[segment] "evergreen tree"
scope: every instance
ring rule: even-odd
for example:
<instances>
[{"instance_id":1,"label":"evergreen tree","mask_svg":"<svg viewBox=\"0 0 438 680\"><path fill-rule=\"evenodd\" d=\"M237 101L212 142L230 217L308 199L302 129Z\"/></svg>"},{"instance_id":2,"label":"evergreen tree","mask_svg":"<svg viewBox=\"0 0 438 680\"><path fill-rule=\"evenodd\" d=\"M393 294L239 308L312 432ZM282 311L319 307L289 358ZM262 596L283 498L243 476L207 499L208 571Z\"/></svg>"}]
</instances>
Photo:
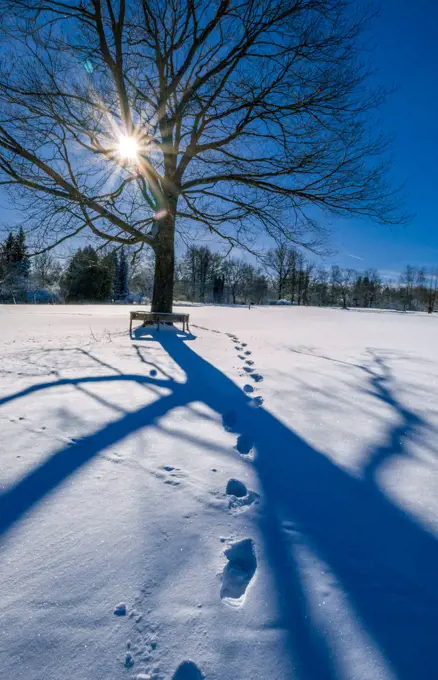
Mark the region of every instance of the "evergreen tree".
<instances>
[{"instance_id":1,"label":"evergreen tree","mask_svg":"<svg viewBox=\"0 0 438 680\"><path fill-rule=\"evenodd\" d=\"M7 300L11 298L14 302L26 300L26 294L30 270L30 261L27 255L27 247L25 243L25 233L21 227L17 235L10 233L1 248L0 255L0 283L2 291L2 296Z\"/></svg>"},{"instance_id":2,"label":"evergreen tree","mask_svg":"<svg viewBox=\"0 0 438 680\"><path fill-rule=\"evenodd\" d=\"M31 265L27 253L27 247L25 243L25 234L23 228L21 227L14 241L13 254L13 258L16 268L17 275L27 281L29 277Z\"/></svg>"},{"instance_id":3,"label":"evergreen tree","mask_svg":"<svg viewBox=\"0 0 438 680\"><path fill-rule=\"evenodd\" d=\"M122 300L126 299L129 294L129 267L125 250L123 246L121 247L118 266L118 297Z\"/></svg>"},{"instance_id":4,"label":"evergreen tree","mask_svg":"<svg viewBox=\"0 0 438 680\"><path fill-rule=\"evenodd\" d=\"M116 269L116 261L114 257L114 253L108 253L99 259L97 271L96 292L96 299L101 301L111 299L114 297L113 292Z\"/></svg>"},{"instance_id":5,"label":"evergreen tree","mask_svg":"<svg viewBox=\"0 0 438 680\"><path fill-rule=\"evenodd\" d=\"M120 294L119 285L119 260L118 255L116 250L113 250L110 255L112 262L111 266L112 268L112 285L111 296L113 300L117 300Z\"/></svg>"},{"instance_id":6,"label":"evergreen tree","mask_svg":"<svg viewBox=\"0 0 438 680\"><path fill-rule=\"evenodd\" d=\"M15 248L15 238L13 234L9 233L8 237L2 247L2 262L9 264L13 262L13 256Z\"/></svg>"},{"instance_id":7,"label":"evergreen tree","mask_svg":"<svg viewBox=\"0 0 438 680\"><path fill-rule=\"evenodd\" d=\"M117 299L118 281L117 277L118 275L118 263L117 252L114 250L101 257L101 272L102 284L106 293L105 298L109 296L112 300Z\"/></svg>"},{"instance_id":8,"label":"evergreen tree","mask_svg":"<svg viewBox=\"0 0 438 680\"><path fill-rule=\"evenodd\" d=\"M67 300L84 301L103 301L111 297L112 281L112 269L108 267L108 263L105 257L100 259L94 248L89 246L78 250L73 256L70 262L62 283L62 287Z\"/></svg>"}]
</instances>

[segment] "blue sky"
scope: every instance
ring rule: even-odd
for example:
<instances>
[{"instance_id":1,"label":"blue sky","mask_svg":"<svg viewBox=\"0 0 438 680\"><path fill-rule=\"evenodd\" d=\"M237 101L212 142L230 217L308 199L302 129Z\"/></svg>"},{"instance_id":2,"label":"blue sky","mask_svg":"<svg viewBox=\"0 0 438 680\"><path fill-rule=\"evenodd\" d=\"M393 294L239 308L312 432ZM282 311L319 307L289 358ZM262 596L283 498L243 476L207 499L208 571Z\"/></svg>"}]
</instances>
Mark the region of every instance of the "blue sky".
<instances>
[{"instance_id":1,"label":"blue sky","mask_svg":"<svg viewBox=\"0 0 438 680\"><path fill-rule=\"evenodd\" d=\"M381 0L381 12L374 22L370 38L375 46L369 54L371 65L379 71L373 78L375 83L389 87L396 86L397 90L391 94L381 111L381 123L383 130L395 136L393 148L394 164L392 175L395 184L405 183L406 209L416 215L408 225L392 227L377 225L368 220L332 220L331 225L333 230L332 245L337 253L325 260L327 264L336 263L343 267L353 267L361 270L372 267L378 268L385 278L396 278L406 264L438 268L438 42L437 38L438 16L438 0ZM20 221L2 191L0 203L0 225Z\"/></svg>"},{"instance_id":2,"label":"blue sky","mask_svg":"<svg viewBox=\"0 0 438 680\"><path fill-rule=\"evenodd\" d=\"M373 33L376 45L370 56L371 62L379 69L375 81L390 87L395 85L399 88L388 99L381 111L382 128L395 135L393 179L396 183L406 181L405 197L408 210L417 214L406 227L389 227L377 225L365 220L359 222L346 220L334 224L336 232L333 236L333 244L339 252L332 260L343 266L358 268L376 267L390 275L401 270L408 263L421 266L438 266L438 42L437 38L438 16L438 0L382 0L381 11L374 24ZM360 261L348 255L364 258Z\"/></svg>"}]
</instances>

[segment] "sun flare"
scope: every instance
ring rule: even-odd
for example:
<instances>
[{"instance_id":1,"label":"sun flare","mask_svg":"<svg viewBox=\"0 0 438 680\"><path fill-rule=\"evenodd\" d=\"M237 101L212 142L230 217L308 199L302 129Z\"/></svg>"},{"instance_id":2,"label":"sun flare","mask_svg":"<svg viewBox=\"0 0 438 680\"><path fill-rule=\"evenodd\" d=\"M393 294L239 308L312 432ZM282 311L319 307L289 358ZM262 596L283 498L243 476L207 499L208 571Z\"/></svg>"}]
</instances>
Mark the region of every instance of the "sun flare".
<instances>
[{"instance_id":1,"label":"sun flare","mask_svg":"<svg viewBox=\"0 0 438 680\"><path fill-rule=\"evenodd\" d=\"M126 160L133 161L137 159L139 148L139 146L135 138L124 135L120 137L118 145L118 152L121 158Z\"/></svg>"}]
</instances>

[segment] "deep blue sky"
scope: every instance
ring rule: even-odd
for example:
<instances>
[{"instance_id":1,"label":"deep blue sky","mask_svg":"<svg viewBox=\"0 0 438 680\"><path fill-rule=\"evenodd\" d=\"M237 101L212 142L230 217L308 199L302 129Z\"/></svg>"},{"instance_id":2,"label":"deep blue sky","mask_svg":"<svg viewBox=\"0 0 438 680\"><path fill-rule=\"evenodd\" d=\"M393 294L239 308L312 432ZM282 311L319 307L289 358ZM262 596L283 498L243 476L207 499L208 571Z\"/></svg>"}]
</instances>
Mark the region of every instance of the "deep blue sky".
<instances>
[{"instance_id":1,"label":"deep blue sky","mask_svg":"<svg viewBox=\"0 0 438 680\"><path fill-rule=\"evenodd\" d=\"M372 62L379 70L376 80L387 86L398 85L397 91L391 95L382 109L381 118L384 129L395 135L393 176L396 182L406 181L405 197L408 210L417 214L406 227L390 227L376 225L367 221L354 222L346 220L337 225L337 232L332 239L339 253L332 259L342 265L357 268L377 267L390 276L392 272L399 272L406 263L438 267L438 15L438 0L382 0L381 13L374 22L373 33L376 45L370 56ZM347 256L346 252L364 259L358 260Z\"/></svg>"},{"instance_id":2,"label":"deep blue sky","mask_svg":"<svg viewBox=\"0 0 438 680\"><path fill-rule=\"evenodd\" d=\"M438 268L438 0L380 0L382 7L379 15L374 21L370 35L374 48L369 55L372 66L379 70L373 81L388 87L397 86L397 90L390 96L381 111L382 128L395 136L393 151L394 158L393 179L395 184L405 182L406 209L416 215L408 225L393 227L377 225L367 220L353 220L333 221L331 225L334 230L331 243L338 253L326 259L327 264L336 263L344 267L353 267L360 270L376 266L386 278L396 278L406 264ZM19 223L20 218L8 204L7 196L0 192L0 226L13 222Z\"/></svg>"}]
</instances>

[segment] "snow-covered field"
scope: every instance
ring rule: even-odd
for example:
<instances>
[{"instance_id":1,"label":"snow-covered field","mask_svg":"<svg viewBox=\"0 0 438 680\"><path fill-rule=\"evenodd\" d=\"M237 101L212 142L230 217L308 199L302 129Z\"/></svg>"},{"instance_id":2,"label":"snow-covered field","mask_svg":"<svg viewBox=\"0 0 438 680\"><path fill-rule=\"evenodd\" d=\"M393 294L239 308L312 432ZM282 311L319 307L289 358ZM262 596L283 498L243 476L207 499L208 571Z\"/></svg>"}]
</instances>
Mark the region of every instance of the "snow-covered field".
<instances>
[{"instance_id":1,"label":"snow-covered field","mask_svg":"<svg viewBox=\"0 0 438 680\"><path fill-rule=\"evenodd\" d=\"M4 306L0 308L0 463L1 477L0 676L6 680L172 680L382 680L422 680L438 678L438 316L304 308L242 308L190 307L192 335L143 329L128 337L128 307L62 307Z\"/></svg>"}]
</instances>

